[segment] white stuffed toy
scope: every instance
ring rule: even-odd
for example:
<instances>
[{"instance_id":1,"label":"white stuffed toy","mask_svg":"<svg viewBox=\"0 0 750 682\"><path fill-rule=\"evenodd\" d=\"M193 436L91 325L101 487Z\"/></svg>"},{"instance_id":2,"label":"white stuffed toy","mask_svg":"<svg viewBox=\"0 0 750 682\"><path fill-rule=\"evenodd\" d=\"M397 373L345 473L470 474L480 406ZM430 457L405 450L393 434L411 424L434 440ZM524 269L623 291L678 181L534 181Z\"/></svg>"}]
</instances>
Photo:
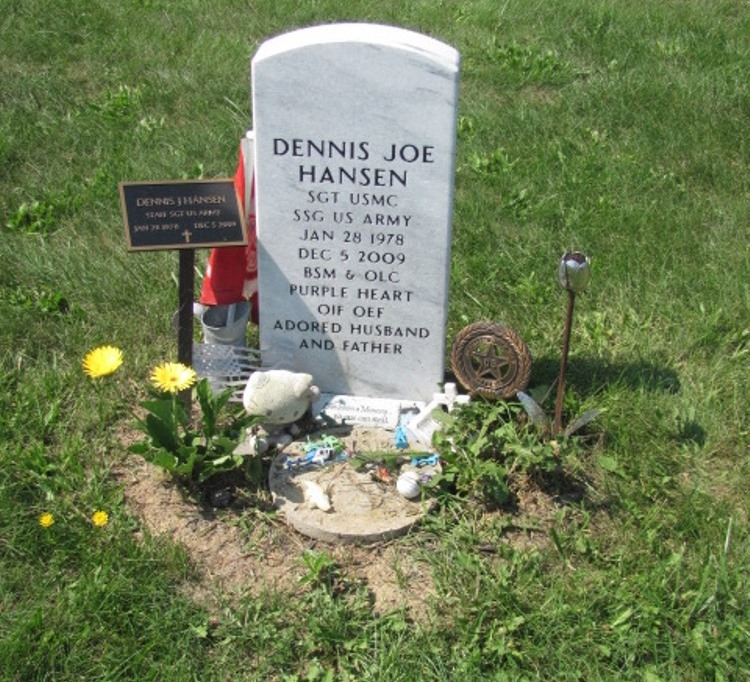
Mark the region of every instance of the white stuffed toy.
<instances>
[{"instance_id":1,"label":"white stuffed toy","mask_svg":"<svg viewBox=\"0 0 750 682\"><path fill-rule=\"evenodd\" d=\"M265 425L284 425L293 423L302 417L310 406L321 395L318 387L314 385L312 375L305 373L296 373L285 370L270 370L251 374L243 394L243 404L247 414L260 416Z\"/></svg>"}]
</instances>

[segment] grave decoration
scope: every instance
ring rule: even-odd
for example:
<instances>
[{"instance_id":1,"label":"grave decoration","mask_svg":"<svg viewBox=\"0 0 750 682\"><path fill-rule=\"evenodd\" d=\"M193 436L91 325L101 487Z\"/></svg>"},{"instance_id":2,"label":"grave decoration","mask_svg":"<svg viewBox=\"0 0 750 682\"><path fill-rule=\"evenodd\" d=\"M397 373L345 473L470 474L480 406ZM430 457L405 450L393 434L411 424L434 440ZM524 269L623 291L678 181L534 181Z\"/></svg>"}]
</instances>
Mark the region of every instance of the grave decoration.
<instances>
[{"instance_id":1,"label":"grave decoration","mask_svg":"<svg viewBox=\"0 0 750 682\"><path fill-rule=\"evenodd\" d=\"M555 409L553 420L549 419L540 405L529 395L519 388L517 397L540 436L544 439L555 438L561 435L567 439L598 417L601 411L597 409L590 409L569 422L566 428L562 428L562 411L565 387L565 381L575 299L576 295L585 290L590 279L590 258L581 252L566 252L559 262L557 273L558 282L568 293L568 298L563 335L563 343Z\"/></svg>"},{"instance_id":2,"label":"grave decoration","mask_svg":"<svg viewBox=\"0 0 750 682\"><path fill-rule=\"evenodd\" d=\"M207 262L199 299L205 344L246 346L246 327L249 317L257 324L257 264L255 235L256 231L254 185L254 131L247 131L241 140L238 155L238 162L234 177L235 188L240 198L247 226L248 240L246 245L212 249Z\"/></svg>"},{"instance_id":3,"label":"grave decoration","mask_svg":"<svg viewBox=\"0 0 750 682\"><path fill-rule=\"evenodd\" d=\"M179 250L178 361L187 366L193 365L194 250L199 248L220 247L247 243L247 228L233 179L211 180L136 182L119 182L120 201L129 251ZM184 399L190 405L189 393Z\"/></svg>"},{"instance_id":4,"label":"grave decoration","mask_svg":"<svg viewBox=\"0 0 750 682\"><path fill-rule=\"evenodd\" d=\"M530 379L531 367L531 356L527 346L523 340L515 331L500 324L485 321L471 324L460 331L454 342L451 357L451 365L456 376L464 387L472 394L476 394L489 399L505 399L515 396L517 392L526 388Z\"/></svg>"},{"instance_id":5,"label":"grave decoration","mask_svg":"<svg viewBox=\"0 0 750 682\"><path fill-rule=\"evenodd\" d=\"M343 428L332 425L328 431L315 432L290 444L273 459L269 476L269 485L275 504L290 525L302 533L317 539L332 542L371 542L387 540L408 531L433 505L429 485L441 471L439 455L413 443L407 451L395 448L392 432L364 427Z\"/></svg>"},{"instance_id":6,"label":"grave decoration","mask_svg":"<svg viewBox=\"0 0 750 682\"><path fill-rule=\"evenodd\" d=\"M291 424L300 419L319 396L319 388L313 384L313 376L305 373L294 373L287 370L273 370L269 371L258 371L252 374L243 393L243 404L248 414L258 416L265 425L280 425Z\"/></svg>"},{"instance_id":7,"label":"grave decoration","mask_svg":"<svg viewBox=\"0 0 750 682\"><path fill-rule=\"evenodd\" d=\"M558 268L558 280L560 284L568 293L568 297L563 338L563 344L553 427L553 434L559 434L562 429L562 410L564 397L565 375L566 371L575 299L576 295L587 288L590 277L590 260L586 255L580 252L566 252L561 259Z\"/></svg>"}]
</instances>

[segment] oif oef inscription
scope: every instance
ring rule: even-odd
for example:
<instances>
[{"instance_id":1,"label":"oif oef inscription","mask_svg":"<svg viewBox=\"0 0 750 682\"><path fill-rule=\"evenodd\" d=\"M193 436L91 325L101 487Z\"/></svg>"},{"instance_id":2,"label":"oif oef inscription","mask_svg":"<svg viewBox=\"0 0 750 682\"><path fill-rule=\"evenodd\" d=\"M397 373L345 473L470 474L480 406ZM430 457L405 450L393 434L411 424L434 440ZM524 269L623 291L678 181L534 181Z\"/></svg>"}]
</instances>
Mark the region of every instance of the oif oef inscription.
<instances>
[{"instance_id":1,"label":"oif oef inscription","mask_svg":"<svg viewBox=\"0 0 750 682\"><path fill-rule=\"evenodd\" d=\"M241 206L232 179L209 180L142 182L121 182L119 186L122 211L129 250L190 249L247 244L247 231Z\"/></svg>"}]
</instances>

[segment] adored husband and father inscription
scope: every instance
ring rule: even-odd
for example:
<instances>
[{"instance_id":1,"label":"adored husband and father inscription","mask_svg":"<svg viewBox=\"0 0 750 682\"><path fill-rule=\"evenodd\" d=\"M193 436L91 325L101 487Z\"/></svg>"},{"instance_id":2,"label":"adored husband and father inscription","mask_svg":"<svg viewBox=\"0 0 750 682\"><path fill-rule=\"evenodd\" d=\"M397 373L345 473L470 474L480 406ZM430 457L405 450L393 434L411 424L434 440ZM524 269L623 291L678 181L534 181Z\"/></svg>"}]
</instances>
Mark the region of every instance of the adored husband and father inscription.
<instances>
[{"instance_id":1,"label":"adored husband and father inscription","mask_svg":"<svg viewBox=\"0 0 750 682\"><path fill-rule=\"evenodd\" d=\"M324 393L428 401L443 380L449 271L459 57L455 49L428 37L399 28L365 24L339 24L299 30L269 40L259 48L252 65L256 165L261 352L263 363L311 373Z\"/></svg>"}]
</instances>

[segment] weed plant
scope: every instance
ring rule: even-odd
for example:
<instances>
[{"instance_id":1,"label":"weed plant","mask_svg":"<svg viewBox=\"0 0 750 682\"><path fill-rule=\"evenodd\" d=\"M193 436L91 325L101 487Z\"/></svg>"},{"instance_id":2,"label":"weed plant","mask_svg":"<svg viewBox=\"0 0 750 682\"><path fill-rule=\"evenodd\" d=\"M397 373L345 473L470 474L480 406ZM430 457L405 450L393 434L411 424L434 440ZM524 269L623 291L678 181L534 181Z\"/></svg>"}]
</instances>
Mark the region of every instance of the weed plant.
<instances>
[{"instance_id":1,"label":"weed plant","mask_svg":"<svg viewBox=\"0 0 750 682\"><path fill-rule=\"evenodd\" d=\"M203 484L222 473L242 470L247 476L247 482L257 486L261 482L250 473L259 471L259 455L246 458L234 452L246 435L248 429L258 422L258 418L248 415L242 408L235 405L230 409L228 404L233 392L231 388L215 395L207 379L203 378L197 384L195 390L200 415L191 415L175 392L170 395L158 393L149 400L140 403L146 412L145 419L138 419L138 427L146 435L145 439L130 446L129 450L168 472L183 484L194 487L198 484Z\"/></svg>"},{"instance_id":2,"label":"weed plant","mask_svg":"<svg viewBox=\"0 0 750 682\"><path fill-rule=\"evenodd\" d=\"M576 441L572 439L545 440L524 420L525 414L520 404L501 401L489 403L477 399L471 403L459 406L451 413L438 415L443 424L432 438L443 463L441 474L432 481L433 486L445 486L459 494L489 505L503 505L511 496L514 476L526 475L540 479L545 475L560 474L576 449Z\"/></svg>"},{"instance_id":3,"label":"weed plant","mask_svg":"<svg viewBox=\"0 0 750 682\"><path fill-rule=\"evenodd\" d=\"M6 0L0 19L0 254L0 647L2 678L12 681L137 680L735 680L750 679L748 484L750 477L750 297L749 210L750 14L737 0L496 2L492 0L383 2L128 0L122 2ZM187 597L198 578L184 553L164 539L151 538L129 511L112 471L126 455L120 442L154 361L177 355L171 318L177 304L177 256L171 252L127 254L116 188L119 181L228 176L235 167L238 141L250 123L248 59L263 39L300 26L349 20L395 24L432 35L458 48L462 61L448 341L469 322L492 319L518 330L533 354L532 385L551 384L557 372L565 301L553 275L564 250L579 249L592 256L593 281L577 302L568 378L567 417L604 407L596 426L607 434L601 449L579 457L587 485L582 499L559 503L553 525L531 549L507 541L512 515L449 499L402 547L430 563L435 590L425 618L416 623L404 609L377 615L362 584L338 589L349 568L310 560L311 579L294 594L243 595L210 612ZM83 354L98 344L115 344L127 354L118 382L95 389L80 370ZM497 407L475 405L464 432L476 434ZM95 511L108 512L106 526L92 523Z\"/></svg>"}]
</instances>

